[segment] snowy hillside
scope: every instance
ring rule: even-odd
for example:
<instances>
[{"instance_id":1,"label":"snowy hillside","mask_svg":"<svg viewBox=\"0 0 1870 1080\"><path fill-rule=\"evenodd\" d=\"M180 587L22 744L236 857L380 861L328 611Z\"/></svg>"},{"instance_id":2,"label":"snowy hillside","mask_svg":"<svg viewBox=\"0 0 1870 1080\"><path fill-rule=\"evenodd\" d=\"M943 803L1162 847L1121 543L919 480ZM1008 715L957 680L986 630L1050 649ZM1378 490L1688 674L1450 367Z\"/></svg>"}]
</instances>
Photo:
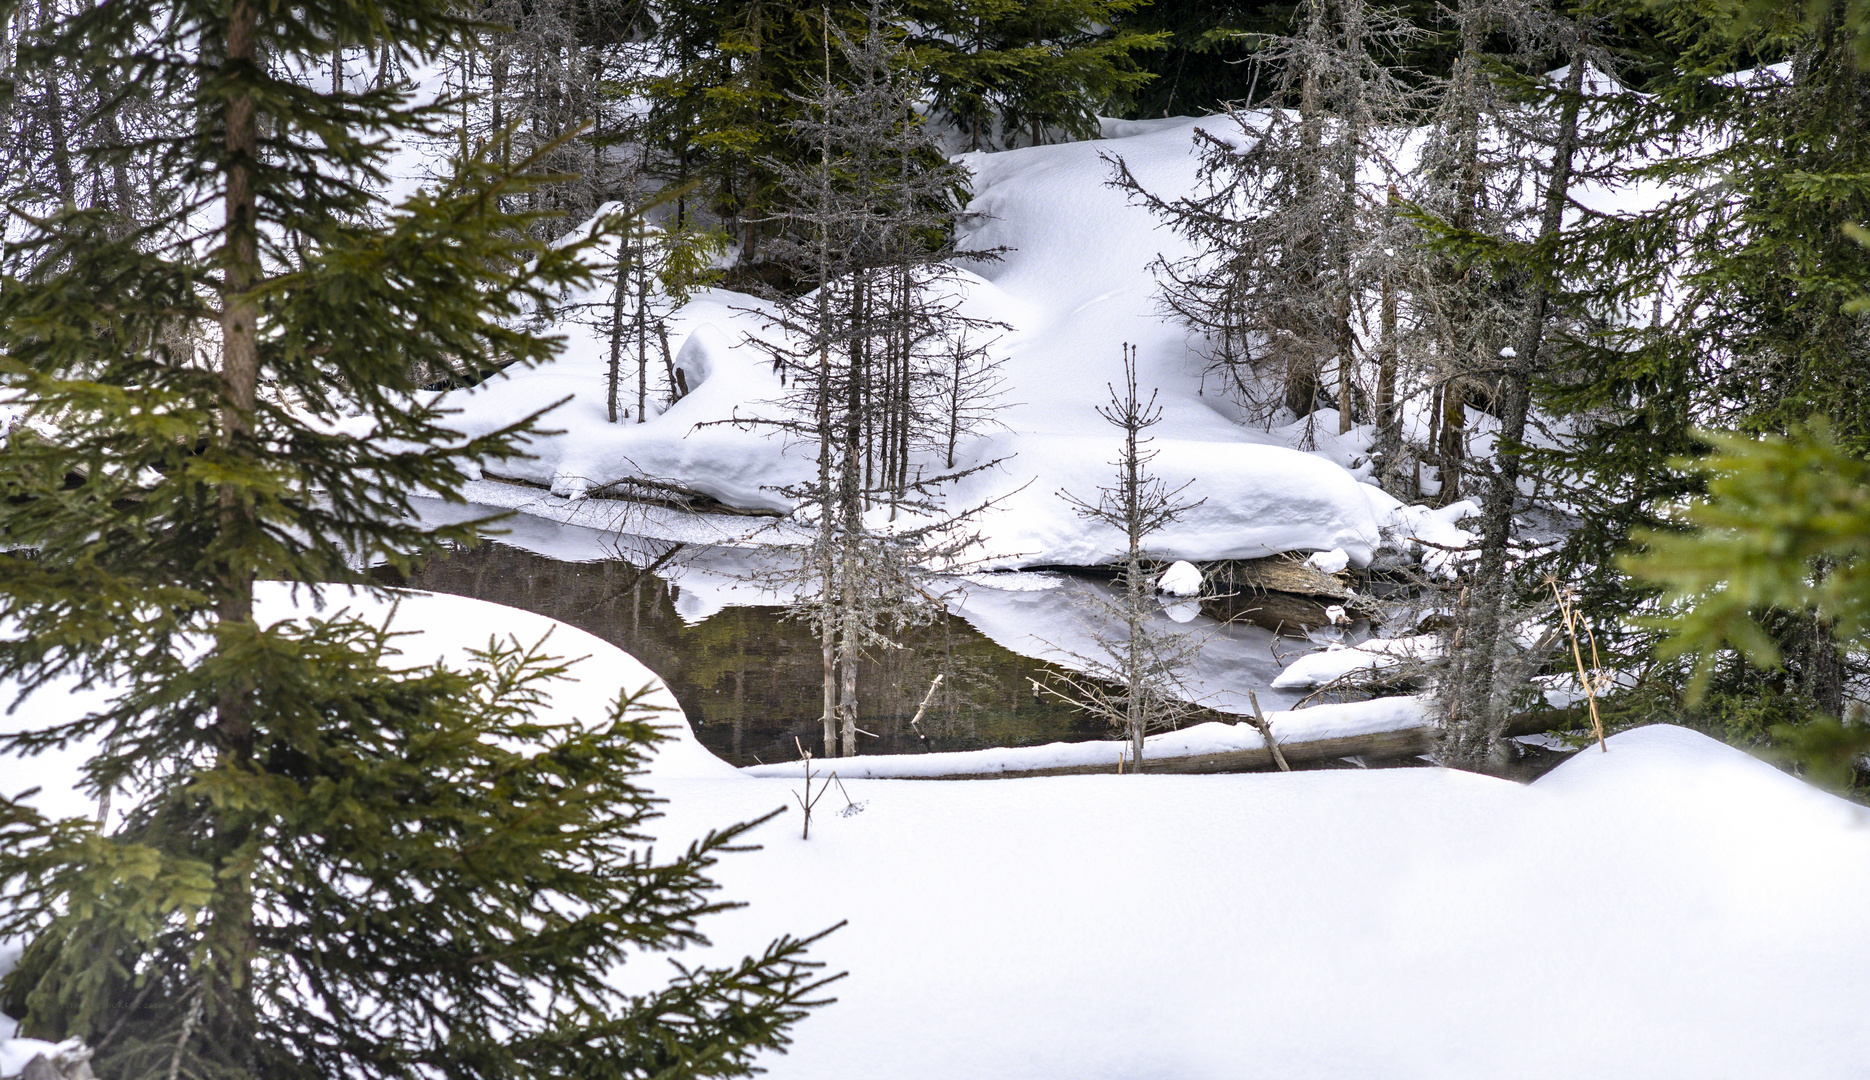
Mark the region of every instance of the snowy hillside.
<instances>
[{"instance_id":1,"label":"snowy hillside","mask_svg":"<svg viewBox=\"0 0 1870 1080\"><path fill-rule=\"evenodd\" d=\"M1085 525L1059 493L1092 499L1110 480L1118 434L1096 411L1122 376L1122 344L1137 345L1141 380L1163 409L1152 470L1172 487L1193 480L1185 497L1207 501L1153 540L1160 553L1189 559L1250 558L1278 552L1344 550L1358 566L1367 563L1387 532L1448 542L1461 539L1441 515L1406 507L1362 479L1367 430L1338 439L1335 413L1273 432L1245 423L1210 379L1185 329L1158 314L1150 263L1177 240L1107 182L1117 155L1154 191L1185 191L1195 183L1194 127L1232 125L1223 117L1109 125L1112 138L964 157L975 178L973 210L980 215L963 238L963 248L1001 251L999 260L972 263L958 276L965 314L1011 326L992 347L1005 381L997 427L964 445L957 468L1004 461L953 486L948 503L957 508L1000 500L982 520L988 566L1102 563L1117 549L1116 533ZM548 422L564 432L535 440L536 460L501 466L509 477L544 484L565 498L625 477L650 478L701 491L740 508L791 509L779 489L806 477L811 451L766 429L723 422L777 416L783 389L770 356L751 340L768 334L765 303L715 289L676 313L671 338L689 395L645 423L605 421L607 342L592 328L567 319L557 327L570 341L558 362L449 396L468 431L490 431L569 396ZM1310 433L1318 450L1294 450Z\"/></svg>"}]
</instances>

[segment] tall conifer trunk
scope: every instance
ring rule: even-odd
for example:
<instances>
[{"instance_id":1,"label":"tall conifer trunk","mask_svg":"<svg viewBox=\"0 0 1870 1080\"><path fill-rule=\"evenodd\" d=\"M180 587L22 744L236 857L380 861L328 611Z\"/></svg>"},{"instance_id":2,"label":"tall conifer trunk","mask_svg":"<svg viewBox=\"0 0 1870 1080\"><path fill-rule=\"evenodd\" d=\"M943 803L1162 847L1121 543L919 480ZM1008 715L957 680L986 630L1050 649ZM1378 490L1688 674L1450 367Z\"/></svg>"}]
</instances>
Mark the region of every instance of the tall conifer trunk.
<instances>
[{"instance_id":1,"label":"tall conifer trunk","mask_svg":"<svg viewBox=\"0 0 1870 1080\"><path fill-rule=\"evenodd\" d=\"M257 322L261 311L253 293L261 278L258 244L258 206L254 175L258 152L258 113L251 93L237 89L225 104L225 228L220 297L222 313L221 452L238 461L249 453L258 382ZM205 824L221 889L210 909L206 943L209 955L189 1016L200 1019L201 1038L230 1048L232 1059L246 1063L255 1027L252 999L253 905L247 847L252 831L251 818L244 813L220 808ZM230 553L250 549L254 520L247 494L235 484L223 484L218 493L219 539L227 553L220 564L217 607L221 649L253 624L253 572ZM251 687L230 681L218 694L213 736L221 768L245 769L253 758L255 700ZM237 88L262 61L256 43L258 13L250 0L235 0L227 23L223 63Z\"/></svg>"}]
</instances>

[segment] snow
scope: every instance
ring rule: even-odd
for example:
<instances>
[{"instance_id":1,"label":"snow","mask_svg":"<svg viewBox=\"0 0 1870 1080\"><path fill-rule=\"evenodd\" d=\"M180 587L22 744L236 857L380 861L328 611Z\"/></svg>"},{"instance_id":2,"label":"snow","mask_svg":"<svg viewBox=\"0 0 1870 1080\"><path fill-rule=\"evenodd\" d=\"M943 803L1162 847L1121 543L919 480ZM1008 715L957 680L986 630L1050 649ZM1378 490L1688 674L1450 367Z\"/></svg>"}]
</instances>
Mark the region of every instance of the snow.
<instances>
[{"instance_id":1,"label":"snow","mask_svg":"<svg viewBox=\"0 0 1870 1080\"><path fill-rule=\"evenodd\" d=\"M1336 574L1345 570L1349 563L1349 557L1343 549L1337 548L1330 551L1317 553L1309 557L1306 561L1315 569L1324 574Z\"/></svg>"},{"instance_id":2,"label":"snow","mask_svg":"<svg viewBox=\"0 0 1870 1080\"><path fill-rule=\"evenodd\" d=\"M1333 643L1323 651L1306 654L1287 666L1271 683L1273 689L1286 690L1307 689L1325 685L1351 674L1362 672L1373 674L1429 659L1439 654L1439 643L1434 634L1395 639L1371 639L1352 646Z\"/></svg>"},{"instance_id":3,"label":"snow","mask_svg":"<svg viewBox=\"0 0 1870 1080\"><path fill-rule=\"evenodd\" d=\"M1073 657L1099 656L1098 633L1115 631L1116 624L1107 602L1114 599L1110 584L1058 575L1053 588L1000 588L1001 575L994 573L963 582L949 599L949 610L996 643L1013 652L1081 670L1083 664ZM1282 666L1274 651L1282 642L1271 631L1248 624L1224 624L1198 616L1199 602L1182 600L1164 604L1162 621L1152 620L1152 628L1170 634L1191 634L1199 639L1198 653L1181 674L1188 699L1213 710L1242 716L1252 713L1248 692L1257 688L1264 708L1276 708L1297 700L1297 696L1268 688Z\"/></svg>"},{"instance_id":4,"label":"snow","mask_svg":"<svg viewBox=\"0 0 1870 1080\"><path fill-rule=\"evenodd\" d=\"M1186 561L1176 561L1159 578L1155 587L1160 592L1179 597L1192 597L1200 595L1202 587L1202 577L1200 569Z\"/></svg>"},{"instance_id":5,"label":"snow","mask_svg":"<svg viewBox=\"0 0 1870 1080\"><path fill-rule=\"evenodd\" d=\"M1870 1042L1861 1020L1870 931L1854 911L1870 876L1870 828L1863 811L1813 791L1794 801L1777 771L1695 734L1652 728L1616 738L1531 787L1434 769L1218 777L1096 776L926 784L845 779L859 813L837 816L844 797L834 788L801 842L794 813L763 852L723 868L727 891L754 901L718 938L741 950L774 931L851 919L820 951L850 973L835 1005L801 1024L794 1053L770 1062L774 1080L862 1075L925 1077L1526 1077L1858 1076ZM727 784L666 787L691 832L712 818L780 804L799 781L746 793ZM1763 825L1734 835L1725 825L1757 808L1770 811ZM1678 794L1673 776L1706 783Z\"/></svg>"},{"instance_id":6,"label":"snow","mask_svg":"<svg viewBox=\"0 0 1870 1080\"><path fill-rule=\"evenodd\" d=\"M1335 413L1272 431L1241 423L1238 410L1204 372L1197 340L1159 312L1149 263L1181 242L1107 183L1117 156L1156 191L1182 191L1195 184L1194 128L1231 129L1234 121L1219 117L1114 125L1117 138L962 157L975 176L974 219L960 240L964 249L1002 251L998 261L967 261L952 284L964 314L1010 326L991 346L1006 381L994 428L962 441L955 464L959 470L1004 460L953 485L950 506L995 505L976 522L984 537L980 568L1107 563L1125 546L1117 529L1084 520L1065 495L1092 503L1113 480L1120 435L1097 412L1121 377L1123 343L1135 344L1144 392L1155 389L1163 420L1151 430L1152 472L1196 506L1149 540L1152 554L1175 559L1253 558L1289 551L1343 551L1349 565L1365 566L1389 534L1464 543L1467 535L1447 525L1432 538L1415 530L1429 510L1405 509L1368 483L1370 428L1337 437ZM778 435L770 422L785 418L784 387L762 340L773 338L769 305L750 296L713 289L673 314L670 338L691 393L647 422L607 423L604 404L608 343L596 328L566 318L553 328L569 342L560 360L446 396L463 431L484 434L569 396L547 421L558 433L533 440L534 460L501 463L502 475L548 488L561 502L529 497L517 508L556 517L590 489L630 475L676 484L740 507L790 511L783 489L810 475L809 445ZM625 398L634 403L633 357Z\"/></svg>"},{"instance_id":7,"label":"snow","mask_svg":"<svg viewBox=\"0 0 1870 1080\"><path fill-rule=\"evenodd\" d=\"M745 955L782 932L811 932L848 919L813 952L837 972L836 1002L797 1025L792 1053L763 1061L773 1080L1017 1078L1021 1080L1417 1077L1441 1080L1798 1076L1806 1080L1858 1077L1870 1053L1862 972L1870 961L1870 925L1856 913L1870 886L1870 815L1696 733L1657 726L1613 736L1608 754L1590 747L1532 786L1433 768L1218 776L1090 776L927 783L862 778L863 759L836 761L841 783L819 804L806 842L794 808L758 833L764 849L730 856L716 868L724 896L747 904L705 924L715 946L685 963ZM648 672L616 648L543 618L468 599L413 593L394 612L410 663L464 650L496 632L532 641L549 629L554 650L582 658L548 704L549 718L595 717L619 687L640 685ZM648 778L669 814L652 829L665 847L793 802L797 766L733 771L683 733L654 758ZM69 759L0 762L0 791L42 784L41 806L88 813ZM1412 698L1273 714L1278 734L1399 723ZM1258 745L1248 725L1206 724L1151 740L1151 754ZM44 723L81 702L55 692L33 697L16 717ZM632 987L667 977L659 964L634 964L616 976ZM20 1066L32 1045L0 1041L0 1076ZM1009 767L1061 749L992 752ZM291 610L285 590L266 590L273 618ZM377 600L332 598L381 614Z\"/></svg>"},{"instance_id":8,"label":"snow","mask_svg":"<svg viewBox=\"0 0 1870 1080\"><path fill-rule=\"evenodd\" d=\"M4 1037L12 1022L0 1016L0 1077L18 1076L35 1057L42 1056L55 1065L88 1060L88 1056L79 1040L56 1043L32 1039L12 1039Z\"/></svg>"},{"instance_id":9,"label":"snow","mask_svg":"<svg viewBox=\"0 0 1870 1080\"><path fill-rule=\"evenodd\" d=\"M1222 776L1094 776L918 783L903 779L1113 763L1123 744L1104 742L817 763L840 777L801 841L796 806L759 832L765 849L731 856L716 868L725 898L747 903L705 924L716 945L687 964L755 952L779 933L808 933L848 919L814 954L838 972L837 1002L798 1025L793 1053L764 1061L774 1080L1012 1078L1515 1078L1862 1077L1870 1054L1870 924L1858 912L1870 888L1870 814L1687 729L1654 725L1585 749L1532 786L1433 768ZM1187 561L1305 551L1323 573L1369 564L1379 547L1418 547L1430 572L1449 573L1463 560L1474 503L1409 507L1369 484L1371 432L1325 412L1268 430L1251 426L1208 379L1187 333L1157 313L1147 264L1179 242L1105 183L1115 154L1153 190L1171 195L1194 182L1193 129L1235 135L1228 118L1105 121L1104 140L969 157L980 218L965 242L1006 252L958 277L966 312L1012 326L994 346L1008 380L1001 425L964 445L959 467L1006 458L958 487L956 504L992 501L981 568L1107 562L1123 546L1114 531L1087 523L1061 495L1092 501L1113 477L1118 437L1098 415L1130 342L1164 412L1151 469L1201 504L1151 541L1153 555ZM462 493L478 505L516 509L508 541L561 558L654 560L662 542L707 547L680 565L683 618L699 621L727 604L784 600L748 577L758 557L721 548L798 538L787 522L688 514L586 496L624 475L661 480L749 508L789 511L782 489L810 474L808 448L745 422L781 418L784 385L757 343L770 309L750 296L714 289L675 313L670 340L691 394L668 409L613 425L604 417L605 342L589 327L562 322L569 350L555 363L447 396L464 431L481 434L566 398L524 460ZM601 719L617 690L655 684L651 699L673 710L673 698L638 661L593 636L542 617L463 598L409 593L398 606L337 590L330 601L395 621L408 663L461 654L497 632L579 659L546 704L547 719ZM804 780L799 762L734 770L707 752L673 711L648 781L669 803L654 833L665 847L792 803ZM1262 630L1218 632L1189 676L1193 696L1222 712L1247 712L1242 686L1273 684L1269 708L1340 675L1432 655L1432 637L1378 640L1307 655L1280 670ZM1041 573L975 573L959 583L958 614L1016 651L1055 657L1090 641L1068 616L1098 584ZM1295 741L1419 726L1428 714L1420 697L1269 710L1276 739ZM0 757L0 795L38 786L33 805L62 816L95 811L76 779L87 748L74 746L29 760ZM1251 724L1214 722L1152 737L1151 758L1260 749ZM6 726L41 724L101 704L108 692L53 686L27 700ZM1606 210L1655 200L1654 185L1578 192L1580 206ZM0 1017L0 1077L51 1046L17 1038ZM266 585L261 610L283 618L307 599ZM424 502L424 517L459 520L479 509ZM665 969L639 963L617 978L660 981ZM1550 693L1575 694L1576 677L1556 676ZM17 943L0 941L0 971L17 958Z\"/></svg>"}]
</instances>

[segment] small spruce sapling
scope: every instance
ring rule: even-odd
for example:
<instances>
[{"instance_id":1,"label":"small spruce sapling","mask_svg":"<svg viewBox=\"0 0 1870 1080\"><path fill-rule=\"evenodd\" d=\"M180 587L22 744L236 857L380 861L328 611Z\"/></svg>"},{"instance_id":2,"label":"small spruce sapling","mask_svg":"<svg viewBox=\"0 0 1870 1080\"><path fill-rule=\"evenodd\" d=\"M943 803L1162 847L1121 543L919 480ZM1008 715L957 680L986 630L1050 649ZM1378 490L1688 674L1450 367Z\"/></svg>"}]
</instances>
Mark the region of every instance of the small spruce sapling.
<instances>
[{"instance_id":1,"label":"small spruce sapling","mask_svg":"<svg viewBox=\"0 0 1870 1080\"><path fill-rule=\"evenodd\" d=\"M1153 573L1156 563L1146 547L1149 538L1206 500L1184 501L1180 498L1193 481L1171 488L1147 469L1157 452L1143 433L1162 420L1154 391L1146 400L1139 392L1135 347L1124 344L1124 386L1110 386L1110 402L1096 411L1123 434L1114 484L1100 488L1095 503L1066 492L1059 493L1083 519L1120 529L1126 544L1118 559L1118 589L1113 597L1098 596L1089 603L1095 652L1084 654L1061 650L1068 664L1078 672L1054 674L1054 684L1035 683L1035 688L1048 692L1121 729L1130 741L1132 763L1140 771L1147 732L1174 725L1193 709L1181 675L1202 648L1200 636L1164 629Z\"/></svg>"}]
</instances>

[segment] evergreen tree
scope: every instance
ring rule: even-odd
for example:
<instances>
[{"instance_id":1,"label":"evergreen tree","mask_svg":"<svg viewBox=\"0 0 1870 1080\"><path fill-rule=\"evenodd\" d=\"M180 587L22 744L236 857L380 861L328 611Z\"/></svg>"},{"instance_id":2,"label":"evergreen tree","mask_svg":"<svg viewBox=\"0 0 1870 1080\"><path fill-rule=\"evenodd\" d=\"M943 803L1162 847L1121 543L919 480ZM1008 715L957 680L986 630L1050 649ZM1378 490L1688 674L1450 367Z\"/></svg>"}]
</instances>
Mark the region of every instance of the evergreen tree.
<instances>
[{"instance_id":1,"label":"evergreen tree","mask_svg":"<svg viewBox=\"0 0 1870 1080\"><path fill-rule=\"evenodd\" d=\"M1810 618L1837 645L1860 650L1870 627L1870 464L1841 445L1827 421L1820 417L1809 425L1797 425L1787 437L1715 437L1716 454L1686 464L1709 478L1706 497L1689 502L1679 519L1695 531L1648 534L1649 551L1625 565L1637 575L1665 587L1664 657L1694 656L1696 673L1688 692L1692 702L1705 694L1725 649L1735 649L1767 677L1780 673L1787 655L1770 612L1796 613ZM1771 733L1790 745L1815 778L1844 788L1865 777L1864 755L1870 752L1870 729L1856 716L1797 717Z\"/></svg>"},{"instance_id":2,"label":"evergreen tree","mask_svg":"<svg viewBox=\"0 0 1870 1080\"><path fill-rule=\"evenodd\" d=\"M827 55L835 77L846 75L844 53L830 44L838 32L861 39L865 9L847 0L828 4L794 0L757 0L731 5L696 4L675 0L662 6L654 42L669 62L662 73L642 83L649 103L644 136L663 156L651 166L685 188L677 219L685 221L691 208L685 185L697 184L694 199L740 243L738 267L756 285L764 274L789 287L797 269L769 257L768 243L783 234L787 194L780 173L808 158L813 148L801 139L795 124L825 73Z\"/></svg>"},{"instance_id":3,"label":"evergreen tree","mask_svg":"<svg viewBox=\"0 0 1870 1080\"><path fill-rule=\"evenodd\" d=\"M1120 108L1153 77L1137 66L1137 55L1160 48L1167 33L1138 30L1121 25L1124 16L1145 5L1144 0L911 0L902 10L917 31L913 49L928 85L935 110L965 133L972 150L1049 142L1056 132L1075 139L1096 137L1098 113Z\"/></svg>"},{"instance_id":4,"label":"evergreen tree","mask_svg":"<svg viewBox=\"0 0 1870 1080\"><path fill-rule=\"evenodd\" d=\"M1292 5L1251 0L1156 0L1124 14L1120 24L1129 29L1166 34L1162 48L1138 57L1140 67L1156 76L1134 92L1135 116L1203 115L1222 111L1229 102L1237 106L1254 106L1274 89L1256 55L1256 44L1266 35L1279 35L1291 25Z\"/></svg>"},{"instance_id":5,"label":"evergreen tree","mask_svg":"<svg viewBox=\"0 0 1870 1080\"><path fill-rule=\"evenodd\" d=\"M0 802L0 885L11 899L0 932L33 938L5 993L26 1008L26 1033L91 1042L104 1075L129 1078L736 1075L756 1049L780 1045L818 981L791 938L734 967L690 969L669 989L633 998L604 981L631 950L700 941L694 920L718 908L701 871L741 830L713 834L670 863L656 863L634 849L652 800L631 780L651 733L628 696L606 721L556 728L529 717L554 663L537 653L492 645L471 672L395 667L384 631L338 615L264 624L254 614L255 581L357 582L373 560L401 565L473 535L474 523L430 530L411 511L414 491L455 492L466 461L516 455L530 422L472 439L454 432L411 373L541 360L555 345L516 328L586 277L577 246L545 247L501 200L525 189L486 156L461 162L455 179L373 222L387 141L435 136L436 111L413 105L399 88L325 79L334 45L384 44L411 67L467 45L474 24L439 0L258 6L246 0L90 5L20 46L20 73L76 69L103 108L130 86L153 112L146 148L174 207L123 235L116 215L91 207L11 220L0 285L0 386L27 410L0 460L0 676L31 689L60 674L122 688L99 712L5 741L13 754L86 738L105 747L86 767L87 783L137 800L121 829L44 820L19 801ZM171 348L177 325L214 347L193 355ZM86 176L110 163L111 146L78 157Z\"/></svg>"},{"instance_id":6,"label":"evergreen tree","mask_svg":"<svg viewBox=\"0 0 1870 1080\"><path fill-rule=\"evenodd\" d=\"M1589 297L1608 329L1567 349L1545 392L1552 411L1575 417L1576 436L1560 449L1533 455L1547 475L1567 478L1577 517L1555 568L1581 584L1600 637L1644 665L1653 639L1623 621L1646 604L1652 592L1622 575L1612 556L1639 530L1667 530L1667 511L1700 483L1671 463L1702 448L1698 428L1781 434L1816 410L1830 413L1837 442L1857 454L1870 445L1870 415L1861 392L1870 351L1870 321L1852 304L1870 280L1870 255L1847 236L1850 225L1870 219L1870 74L1859 67L1855 11L1840 2L1750 9L1745 20L1721 5L1682 2L1661 10L1662 40L1673 52L1671 69L1654 75L1643 95L1625 95L1616 128L1645 179L1670 185L1674 195L1654 210L1605 222L1591 231L1601 282ZM1737 734L1764 739L1763 724L1734 713L1789 715L1814 708L1834 717L1843 709L1848 659L1810 616L1789 612L1776 621L1787 674L1766 680L1743 664L1721 665L1709 696L1690 709L1676 695L1666 666L1648 693L1628 696L1679 718L1731 725Z\"/></svg>"}]
</instances>

